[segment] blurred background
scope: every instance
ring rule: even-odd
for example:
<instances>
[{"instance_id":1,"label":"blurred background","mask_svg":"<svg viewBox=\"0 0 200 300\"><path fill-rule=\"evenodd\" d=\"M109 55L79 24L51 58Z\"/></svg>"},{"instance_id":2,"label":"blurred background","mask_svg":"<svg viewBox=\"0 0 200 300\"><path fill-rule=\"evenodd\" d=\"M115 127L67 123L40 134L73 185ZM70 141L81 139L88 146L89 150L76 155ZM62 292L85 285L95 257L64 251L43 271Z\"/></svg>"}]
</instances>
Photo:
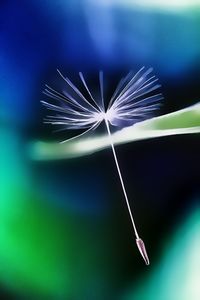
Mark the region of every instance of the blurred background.
<instances>
[{"instance_id":1,"label":"blurred background","mask_svg":"<svg viewBox=\"0 0 200 300\"><path fill-rule=\"evenodd\" d=\"M110 149L92 155L68 160L36 161L32 160L27 149L30 143L38 140L49 141L59 141L62 136L52 133L53 128L42 123L46 112L39 101L44 99L42 92L45 84L58 82L57 68L77 82L78 71L82 71L89 79L91 89L97 89L97 71L104 70L108 96L118 80L130 70L136 71L143 66L152 66L161 83L165 100L159 114L164 114L198 103L200 96L200 0L176 0L172 1L150 0L102 0L12 1L0 1L0 128L1 134L0 191L0 299L7 299L132 300L200 300L200 236L199 173L200 165L199 154L200 150L199 135L174 136L121 145L117 151L134 215L141 235L145 242L151 262L150 266L146 267L136 248L131 225Z\"/></svg>"}]
</instances>

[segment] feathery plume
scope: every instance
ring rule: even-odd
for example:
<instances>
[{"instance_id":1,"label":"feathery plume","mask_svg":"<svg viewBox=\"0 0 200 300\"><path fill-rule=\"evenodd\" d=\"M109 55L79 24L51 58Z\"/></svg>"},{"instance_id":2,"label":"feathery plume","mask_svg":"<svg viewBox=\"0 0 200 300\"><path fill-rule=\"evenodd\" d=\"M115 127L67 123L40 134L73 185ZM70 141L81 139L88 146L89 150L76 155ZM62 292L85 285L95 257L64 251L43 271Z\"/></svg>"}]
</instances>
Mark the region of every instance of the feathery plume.
<instances>
[{"instance_id":1,"label":"feathery plume","mask_svg":"<svg viewBox=\"0 0 200 300\"><path fill-rule=\"evenodd\" d=\"M44 91L45 95L57 102L57 105L50 102L41 101L46 108L57 113L56 115L47 116L44 123L49 123L53 125L60 125L63 127L59 130L78 129L83 129L82 133L71 138L63 141L61 143L80 137L91 131L94 131L103 121L105 123L118 173L123 192L130 217L136 239L137 246L146 264L149 265L149 260L143 240L139 237L134 220L121 172L111 133L110 126L121 127L130 126L138 122L153 116L154 111L160 107L160 102L163 98L162 94L156 91L161 87L155 75L152 75L152 68L146 69L143 67L135 74L131 71L123 78L119 82L111 98L107 107L105 107L103 88L103 71L99 72L100 95L101 95L100 99L96 99L92 94L81 71L79 74L80 79L88 95L87 99L80 90L72 83L70 79L66 77L57 69L58 73L72 91L72 94L65 91L60 92L47 85Z\"/></svg>"}]
</instances>

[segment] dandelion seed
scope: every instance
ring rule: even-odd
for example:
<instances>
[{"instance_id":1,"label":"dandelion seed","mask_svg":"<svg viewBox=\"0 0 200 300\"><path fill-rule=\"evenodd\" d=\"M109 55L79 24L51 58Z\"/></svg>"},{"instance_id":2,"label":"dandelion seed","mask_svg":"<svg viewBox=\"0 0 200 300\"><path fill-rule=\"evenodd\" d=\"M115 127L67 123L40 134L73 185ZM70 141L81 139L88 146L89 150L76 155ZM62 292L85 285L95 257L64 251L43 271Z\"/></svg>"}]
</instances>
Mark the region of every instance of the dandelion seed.
<instances>
[{"instance_id":1,"label":"dandelion seed","mask_svg":"<svg viewBox=\"0 0 200 300\"><path fill-rule=\"evenodd\" d=\"M78 129L83 129L82 133L71 138L63 141L60 143L64 143L68 141L84 135L89 132L95 130L103 121L105 123L120 181L128 210L136 239L136 244L146 264L149 265L149 259L146 251L144 242L139 236L134 220L126 190L122 176L111 133L110 126L121 127L130 126L136 123L152 116L155 110L157 110L160 106L160 102L163 98L162 93L156 92L160 87L160 85L157 78L152 74L152 68L146 69L143 66L135 75L131 70L125 77L121 79L114 92L106 109L105 107L103 89L103 72L99 72L100 95L101 95L100 99L96 99L92 94L84 78L83 74L79 72L80 79L88 95L87 99L78 88L71 82L69 78L63 76L61 72L57 70L59 74L71 90L71 94L65 91L60 92L47 85L43 93L50 98L57 101L57 104L53 104L45 101L41 101L46 108L57 113L56 115L47 116L44 123L49 123L53 125L63 125L59 130Z\"/></svg>"}]
</instances>

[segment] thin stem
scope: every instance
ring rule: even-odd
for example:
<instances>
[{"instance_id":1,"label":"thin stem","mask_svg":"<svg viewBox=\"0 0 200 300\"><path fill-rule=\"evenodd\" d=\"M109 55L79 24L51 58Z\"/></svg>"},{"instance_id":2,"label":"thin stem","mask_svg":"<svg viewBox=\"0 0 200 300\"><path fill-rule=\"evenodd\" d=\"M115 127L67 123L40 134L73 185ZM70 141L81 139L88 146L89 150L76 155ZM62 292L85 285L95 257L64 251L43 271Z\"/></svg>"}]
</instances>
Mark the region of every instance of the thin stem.
<instances>
[{"instance_id":1,"label":"thin stem","mask_svg":"<svg viewBox=\"0 0 200 300\"><path fill-rule=\"evenodd\" d=\"M111 134L109 124L107 119L105 119L105 121L109 137L112 150L116 165L119 176L119 177L121 184L124 195L126 202L128 210L131 220L135 235L138 240L139 238L139 236L136 227L131 210L127 194L123 180L121 172L118 161L114 145Z\"/></svg>"},{"instance_id":2,"label":"thin stem","mask_svg":"<svg viewBox=\"0 0 200 300\"><path fill-rule=\"evenodd\" d=\"M132 224L136 238L136 244L138 248L140 253L144 260L147 266L148 265L150 264L147 252L146 251L145 245L142 239L139 236L136 227L131 210L128 198L123 180L120 168L117 157L114 145L111 134L108 119L107 121L106 113L105 115L105 122L108 134L110 140L110 144L112 149L113 154L117 169L119 177L124 195L126 202L128 210Z\"/></svg>"}]
</instances>

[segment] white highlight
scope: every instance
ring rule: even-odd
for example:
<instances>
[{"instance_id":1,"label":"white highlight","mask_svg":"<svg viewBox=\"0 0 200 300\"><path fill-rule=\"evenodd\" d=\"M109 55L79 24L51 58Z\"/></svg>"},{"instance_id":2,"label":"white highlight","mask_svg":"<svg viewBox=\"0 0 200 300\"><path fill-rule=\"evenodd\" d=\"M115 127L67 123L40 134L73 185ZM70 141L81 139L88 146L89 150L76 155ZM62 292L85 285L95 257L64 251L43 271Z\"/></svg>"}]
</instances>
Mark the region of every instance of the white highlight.
<instances>
[{"instance_id":1,"label":"white highlight","mask_svg":"<svg viewBox=\"0 0 200 300\"><path fill-rule=\"evenodd\" d=\"M117 6L121 6L138 7L136 6L141 7L145 9L151 8L170 9L182 9L200 5L200 0L177 0L171 1L163 0L100 0L102 1L97 1L97 5L100 5L108 7ZM92 0L88 0L89 3Z\"/></svg>"}]
</instances>

